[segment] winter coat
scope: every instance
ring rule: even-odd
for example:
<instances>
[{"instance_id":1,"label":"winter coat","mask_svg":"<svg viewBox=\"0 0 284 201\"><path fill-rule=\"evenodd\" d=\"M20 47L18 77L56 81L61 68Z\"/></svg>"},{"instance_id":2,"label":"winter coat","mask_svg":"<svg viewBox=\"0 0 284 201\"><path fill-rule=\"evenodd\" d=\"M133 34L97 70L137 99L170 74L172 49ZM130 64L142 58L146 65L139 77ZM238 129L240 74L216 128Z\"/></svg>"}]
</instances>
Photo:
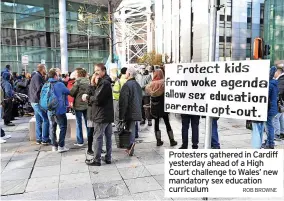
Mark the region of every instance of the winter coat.
<instances>
[{"instance_id":1,"label":"winter coat","mask_svg":"<svg viewBox=\"0 0 284 201\"><path fill-rule=\"evenodd\" d=\"M135 78L136 80L139 84L142 89L142 96L149 96L145 91L146 84L147 86L151 81L152 80L151 75L147 75L137 74L136 78Z\"/></svg>"},{"instance_id":2,"label":"winter coat","mask_svg":"<svg viewBox=\"0 0 284 201\"><path fill-rule=\"evenodd\" d=\"M5 67L3 70L2 72L1 70L1 75L3 78L3 74L6 73L10 73L9 69Z\"/></svg>"},{"instance_id":3,"label":"winter coat","mask_svg":"<svg viewBox=\"0 0 284 201\"><path fill-rule=\"evenodd\" d=\"M57 97L59 104L55 111L56 115L61 115L66 113L67 111L68 103L67 96L68 96L70 92L64 84L64 83L61 82L56 80L53 78L49 78L48 81L49 82L54 84L54 92L56 97Z\"/></svg>"},{"instance_id":4,"label":"winter coat","mask_svg":"<svg viewBox=\"0 0 284 201\"><path fill-rule=\"evenodd\" d=\"M2 76L3 78L2 83L1 81L1 86L4 92L4 98L12 98L14 95L14 91L12 86L10 82L10 76L11 76L9 72L4 72Z\"/></svg>"},{"instance_id":5,"label":"winter coat","mask_svg":"<svg viewBox=\"0 0 284 201\"><path fill-rule=\"evenodd\" d=\"M25 79L21 80L21 81L17 83L16 90L16 92L21 93L27 95L28 95L30 80L28 79Z\"/></svg>"},{"instance_id":6,"label":"winter coat","mask_svg":"<svg viewBox=\"0 0 284 201\"><path fill-rule=\"evenodd\" d=\"M41 90L45 82L45 78L42 76L40 72L35 72L37 73L34 73L31 79L30 85L29 88L29 102L34 103L39 103Z\"/></svg>"},{"instance_id":7,"label":"winter coat","mask_svg":"<svg viewBox=\"0 0 284 201\"><path fill-rule=\"evenodd\" d=\"M142 110L141 112L142 104L142 90L138 82L133 78L133 79L128 80L123 86L121 90L119 101L119 120L128 121L141 121L142 117Z\"/></svg>"},{"instance_id":8,"label":"winter coat","mask_svg":"<svg viewBox=\"0 0 284 201\"><path fill-rule=\"evenodd\" d=\"M278 110L278 106L277 102L278 98L278 81L273 79L269 81L269 99L268 112L268 116L273 116L273 118L276 114L277 116Z\"/></svg>"},{"instance_id":9,"label":"winter coat","mask_svg":"<svg viewBox=\"0 0 284 201\"><path fill-rule=\"evenodd\" d=\"M127 79L125 77L124 73L119 80L119 77L115 82L114 86L113 87L113 99L118 101L119 99L120 93L123 86L126 83Z\"/></svg>"},{"instance_id":10,"label":"winter coat","mask_svg":"<svg viewBox=\"0 0 284 201\"><path fill-rule=\"evenodd\" d=\"M164 103L165 99L164 98L164 93L163 95L156 97L151 96L151 107L150 111L153 118L160 118L166 115L167 113L164 112Z\"/></svg>"},{"instance_id":11,"label":"winter coat","mask_svg":"<svg viewBox=\"0 0 284 201\"><path fill-rule=\"evenodd\" d=\"M112 123L114 120L114 114L113 101L111 84L110 80L111 80L108 75L104 75L106 76L100 79L99 78L98 84L96 87L88 88L91 89L91 94L90 92L88 98L87 96L88 103L91 107L91 112L89 112L89 115L91 115L90 120L96 123Z\"/></svg>"},{"instance_id":12,"label":"winter coat","mask_svg":"<svg viewBox=\"0 0 284 201\"><path fill-rule=\"evenodd\" d=\"M73 109L79 111L87 110L88 106L88 103L82 100L82 95L87 93L87 91L89 84L89 79L85 77L79 77L75 82L71 90L70 89L70 94L73 98L74 97Z\"/></svg>"}]
</instances>

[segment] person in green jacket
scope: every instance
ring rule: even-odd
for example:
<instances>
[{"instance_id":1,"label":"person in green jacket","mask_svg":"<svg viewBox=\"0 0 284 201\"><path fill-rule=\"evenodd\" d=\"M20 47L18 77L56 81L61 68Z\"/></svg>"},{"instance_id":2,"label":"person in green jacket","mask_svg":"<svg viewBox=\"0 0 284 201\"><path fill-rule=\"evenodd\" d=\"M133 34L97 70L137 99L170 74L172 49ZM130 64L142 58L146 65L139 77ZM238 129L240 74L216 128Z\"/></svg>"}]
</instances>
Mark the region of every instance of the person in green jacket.
<instances>
[{"instance_id":1,"label":"person in green jacket","mask_svg":"<svg viewBox=\"0 0 284 201\"><path fill-rule=\"evenodd\" d=\"M82 100L82 95L86 93L89 86L89 80L87 76L87 71L82 68L78 68L76 69L77 73L77 77L75 82L70 92L70 96L74 97L73 109L75 110L76 122L76 133L77 143L73 144L76 146L83 146L84 144L83 132L82 127L82 115L84 118L84 122L87 130L87 112L88 104Z\"/></svg>"},{"instance_id":2,"label":"person in green jacket","mask_svg":"<svg viewBox=\"0 0 284 201\"><path fill-rule=\"evenodd\" d=\"M118 114L119 116L118 111L118 104L120 93L122 86L126 83L127 79L126 78L126 74L127 68L125 67L121 69L121 73L119 78L117 78L113 87L113 92L114 106L114 110L115 122L117 123L119 119Z\"/></svg>"}]
</instances>

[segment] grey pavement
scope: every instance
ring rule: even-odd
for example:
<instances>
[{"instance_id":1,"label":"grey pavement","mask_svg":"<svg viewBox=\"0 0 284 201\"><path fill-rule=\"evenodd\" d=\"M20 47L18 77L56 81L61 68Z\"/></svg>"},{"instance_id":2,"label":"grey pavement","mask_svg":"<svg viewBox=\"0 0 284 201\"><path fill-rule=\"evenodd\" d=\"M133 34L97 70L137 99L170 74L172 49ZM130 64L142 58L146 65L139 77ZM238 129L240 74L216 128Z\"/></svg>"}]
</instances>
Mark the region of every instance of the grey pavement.
<instances>
[{"instance_id":1,"label":"grey pavement","mask_svg":"<svg viewBox=\"0 0 284 201\"><path fill-rule=\"evenodd\" d=\"M189 198L185 199L169 198L164 198L164 150L170 148L169 141L166 132L165 126L161 120L162 138L165 144L161 147L156 147L155 137L153 127L146 127L141 128L140 137L135 148L135 155L132 157L127 156L123 149L116 148L115 140L113 138L113 147L112 164L108 165L103 162L101 167L88 167L84 162L86 158L86 147L78 148L73 146L74 142L70 139L66 139L66 143L70 151L62 154L51 152L51 147L38 145L29 141L28 130L28 124L29 118L26 117L16 121L16 127L3 127L7 134L13 136L5 144L1 144L1 199L4 200L112 200L203 200L200 198ZM219 119L219 135L222 148L227 149L250 148L250 141L251 135L250 131L245 128L245 121L229 119ZM171 123L176 139L179 144L174 148L178 148L181 144L181 121L175 115L171 115ZM283 200L283 198L275 199L260 198L256 199L244 198L210 198L207 200ZM204 140L205 126L203 118L200 125L200 142L199 147L204 149ZM283 149L283 142L276 147Z\"/></svg>"}]
</instances>

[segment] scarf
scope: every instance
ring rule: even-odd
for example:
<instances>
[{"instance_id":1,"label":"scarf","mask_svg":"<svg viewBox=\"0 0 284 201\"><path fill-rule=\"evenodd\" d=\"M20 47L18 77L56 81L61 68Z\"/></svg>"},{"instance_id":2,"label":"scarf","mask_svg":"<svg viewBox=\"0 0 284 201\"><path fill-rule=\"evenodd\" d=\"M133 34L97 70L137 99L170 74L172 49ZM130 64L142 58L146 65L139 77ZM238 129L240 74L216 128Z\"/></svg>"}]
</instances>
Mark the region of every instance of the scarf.
<instances>
[{"instance_id":1,"label":"scarf","mask_svg":"<svg viewBox=\"0 0 284 201\"><path fill-rule=\"evenodd\" d=\"M164 80L164 76L162 70L156 70L154 73L154 77L152 82L146 86L146 91L149 95L153 97L157 97L163 95L164 93L165 87Z\"/></svg>"}]
</instances>

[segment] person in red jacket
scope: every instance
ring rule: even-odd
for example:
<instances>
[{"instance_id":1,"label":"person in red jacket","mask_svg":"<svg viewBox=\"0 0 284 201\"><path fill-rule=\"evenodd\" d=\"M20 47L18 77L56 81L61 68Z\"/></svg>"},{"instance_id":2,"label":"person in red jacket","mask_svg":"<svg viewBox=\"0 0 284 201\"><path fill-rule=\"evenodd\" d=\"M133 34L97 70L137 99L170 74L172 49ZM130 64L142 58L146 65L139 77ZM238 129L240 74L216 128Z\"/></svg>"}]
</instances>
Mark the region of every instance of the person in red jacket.
<instances>
[{"instance_id":1,"label":"person in red jacket","mask_svg":"<svg viewBox=\"0 0 284 201\"><path fill-rule=\"evenodd\" d=\"M77 71L73 71L75 72L71 73L70 77L67 83L67 87L70 91L71 90L76 80L77 75ZM72 110L74 101L74 98L72 96L68 95L68 102L69 104L68 111Z\"/></svg>"}]
</instances>

